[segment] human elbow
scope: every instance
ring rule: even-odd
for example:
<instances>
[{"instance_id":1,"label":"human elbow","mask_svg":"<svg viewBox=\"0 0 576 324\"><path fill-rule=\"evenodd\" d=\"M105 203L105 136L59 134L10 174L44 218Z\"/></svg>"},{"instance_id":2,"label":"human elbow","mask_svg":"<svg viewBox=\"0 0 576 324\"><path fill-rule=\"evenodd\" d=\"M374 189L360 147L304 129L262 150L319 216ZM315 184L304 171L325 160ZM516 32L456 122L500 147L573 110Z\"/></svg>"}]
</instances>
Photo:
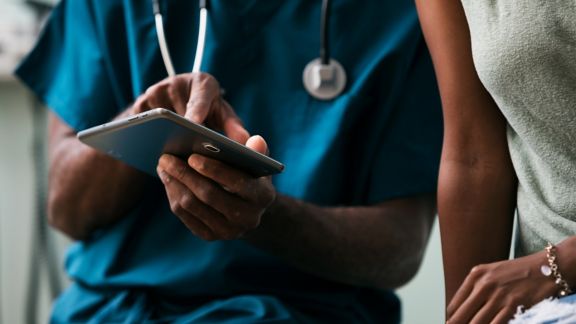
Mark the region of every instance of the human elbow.
<instances>
[{"instance_id":1,"label":"human elbow","mask_svg":"<svg viewBox=\"0 0 576 324\"><path fill-rule=\"evenodd\" d=\"M74 240L83 240L88 238L90 231L88 226L82 222L81 222L79 209L77 206L78 203L71 203L61 195L56 192L51 192L48 197L47 210L47 217L49 225L68 236L69 237Z\"/></svg>"},{"instance_id":2,"label":"human elbow","mask_svg":"<svg viewBox=\"0 0 576 324\"><path fill-rule=\"evenodd\" d=\"M421 255L406 256L399 258L394 262L381 268L380 274L372 285L379 289L397 289L409 283L416 275L421 265L422 257Z\"/></svg>"}]
</instances>

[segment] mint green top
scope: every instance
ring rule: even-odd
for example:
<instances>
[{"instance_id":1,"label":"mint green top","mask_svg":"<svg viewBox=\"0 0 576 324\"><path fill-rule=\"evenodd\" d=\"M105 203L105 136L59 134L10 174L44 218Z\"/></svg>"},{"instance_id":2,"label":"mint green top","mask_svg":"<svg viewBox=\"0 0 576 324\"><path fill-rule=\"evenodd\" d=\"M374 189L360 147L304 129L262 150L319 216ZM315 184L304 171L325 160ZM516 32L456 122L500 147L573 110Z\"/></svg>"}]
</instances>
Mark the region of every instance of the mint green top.
<instances>
[{"instance_id":1,"label":"mint green top","mask_svg":"<svg viewBox=\"0 0 576 324\"><path fill-rule=\"evenodd\" d=\"M519 180L517 203L519 225L516 251L518 256L542 250L547 241L556 243L571 235L576 235L576 4L575 0L553 1L549 0L531 1L462 0L470 28L474 61L480 79L504 114L508 122L507 137L512 160Z\"/></svg>"}]
</instances>

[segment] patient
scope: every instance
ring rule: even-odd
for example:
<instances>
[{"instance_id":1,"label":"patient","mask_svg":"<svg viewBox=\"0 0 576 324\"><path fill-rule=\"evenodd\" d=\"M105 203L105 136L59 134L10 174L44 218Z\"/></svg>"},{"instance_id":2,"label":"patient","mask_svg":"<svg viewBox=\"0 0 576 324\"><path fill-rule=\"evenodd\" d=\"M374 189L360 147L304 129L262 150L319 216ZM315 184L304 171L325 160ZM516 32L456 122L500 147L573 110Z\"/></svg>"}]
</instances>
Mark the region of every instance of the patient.
<instances>
[{"instance_id":1,"label":"patient","mask_svg":"<svg viewBox=\"0 0 576 324\"><path fill-rule=\"evenodd\" d=\"M353 0L335 1L331 17L333 53L348 70L349 82L344 94L332 101L319 101L309 96L302 85L301 73L306 63L317 56L320 1L213 1L202 74L185 73L167 79L155 35L151 3L144 1L62 1L54 11L35 49L19 68L18 75L50 106L50 222L78 242L69 250L65 268L74 283L54 304L52 322L335 322L399 323L400 305L392 290L410 281L419 267L434 217L436 180L442 131L440 109L432 68L411 1L369 1L360 6ZM215 128L258 152L269 154L286 165L285 173L272 177L253 178L218 161L195 154L184 160L166 154L158 163L159 178L147 176L80 143L75 136L78 130L159 106L170 108L182 115ZM194 1L161 1L168 43L177 72L191 71L194 58L197 5ZM369 28L348 28L360 16Z\"/></svg>"},{"instance_id":2,"label":"patient","mask_svg":"<svg viewBox=\"0 0 576 324\"><path fill-rule=\"evenodd\" d=\"M448 323L506 323L518 309L525 309L547 297L561 297L571 294L576 283L576 111L576 55L575 36L576 7L573 1L535 2L456 0L418 0L417 4L426 39L431 51L442 95L446 129L440 171L438 199L446 288ZM515 209L518 225L515 258L508 261Z\"/></svg>"}]
</instances>

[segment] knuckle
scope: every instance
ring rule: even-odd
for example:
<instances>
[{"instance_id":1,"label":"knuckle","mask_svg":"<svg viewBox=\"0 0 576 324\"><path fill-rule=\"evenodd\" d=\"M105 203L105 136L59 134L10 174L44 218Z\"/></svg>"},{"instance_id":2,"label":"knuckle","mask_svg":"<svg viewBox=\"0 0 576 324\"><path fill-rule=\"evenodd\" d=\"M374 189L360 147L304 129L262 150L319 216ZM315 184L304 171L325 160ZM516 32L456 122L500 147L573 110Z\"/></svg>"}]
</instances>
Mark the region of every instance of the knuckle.
<instances>
[{"instance_id":1,"label":"knuckle","mask_svg":"<svg viewBox=\"0 0 576 324\"><path fill-rule=\"evenodd\" d=\"M474 266L472 269L471 269L469 274L473 276L479 276L483 275L486 270L486 265L482 264Z\"/></svg>"},{"instance_id":2,"label":"knuckle","mask_svg":"<svg viewBox=\"0 0 576 324\"><path fill-rule=\"evenodd\" d=\"M152 96L153 96L159 92L162 88L163 87L162 83L158 83L151 86L146 89L144 94L149 97Z\"/></svg>"},{"instance_id":3,"label":"knuckle","mask_svg":"<svg viewBox=\"0 0 576 324\"><path fill-rule=\"evenodd\" d=\"M482 277L478 282L480 291L486 293L488 292L495 293L499 290L499 284L494 275L490 273L488 273Z\"/></svg>"},{"instance_id":4,"label":"knuckle","mask_svg":"<svg viewBox=\"0 0 576 324\"><path fill-rule=\"evenodd\" d=\"M202 72L194 75L195 81L202 84L217 84L217 82L215 78L210 74Z\"/></svg>"},{"instance_id":5,"label":"knuckle","mask_svg":"<svg viewBox=\"0 0 576 324\"><path fill-rule=\"evenodd\" d=\"M196 205L196 201L195 197L191 194L183 194L179 199L175 199L170 201L170 208L173 213L179 216L182 216L193 211Z\"/></svg>"},{"instance_id":6,"label":"knuckle","mask_svg":"<svg viewBox=\"0 0 576 324\"><path fill-rule=\"evenodd\" d=\"M184 194L180 199L180 201L178 205L184 210L187 211L193 211L196 205L196 201L195 197L191 194Z\"/></svg>"},{"instance_id":7,"label":"knuckle","mask_svg":"<svg viewBox=\"0 0 576 324\"><path fill-rule=\"evenodd\" d=\"M249 189L245 185L245 180L241 177L237 177L234 181L229 184L230 185L225 188L228 192L235 194L242 193L240 192L247 191L249 192L250 187ZM220 170L214 169L213 172L217 173Z\"/></svg>"},{"instance_id":8,"label":"knuckle","mask_svg":"<svg viewBox=\"0 0 576 324\"><path fill-rule=\"evenodd\" d=\"M148 97L154 94L155 92L155 90L156 86L151 86L149 87L145 90L144 95Z\"/></svg>"},{"instance_id":9,"label":"knuckle","mask_svg":"<svg viewBox=\"0 0 576 324\"><path fill-rule=\"evenodd\" d=\"M210 102L216 98L220 98L220 91L211 91L216 90L220 88L218 81L212 75L205 73L198 73L193 76L193 83L203 92L213 93L215 98L207 98L206 101Z\"/></svg>"},{"instance_id":10,"label":"knuckle","mask_svg":"<svg viewBox=\"0 0 576 324\"><path fill-rule=\"evenodd\" d=\"M209 205L213 204L215 202L216 198L216 191L214 187L210 186L206 185L208 186L203 186L198 188L198 198L205 203Z\"/></svg>"},{"instance_id":11,"label":"knuckle","mask_svg":"<svg viewBox=\"0 0 576 324\"><path fill-rule=\"evenodd\" d=\"M181 215L183 214L185 210L184 209L178 201L171 201L170 204L170 208L173 213L177 215Z\"/></svg>"},{"instance_id":12,"label":"knuckle","mask_svg":"<svg viewBox=\"0 0 576 324\"><path fill-rule=\"evenodd\" d=\"M178 163L175 167L176 178L180 180L182 180L185 176L186 172L186 168L187 169L185 165Z\"/></svg>"}]
</instances>

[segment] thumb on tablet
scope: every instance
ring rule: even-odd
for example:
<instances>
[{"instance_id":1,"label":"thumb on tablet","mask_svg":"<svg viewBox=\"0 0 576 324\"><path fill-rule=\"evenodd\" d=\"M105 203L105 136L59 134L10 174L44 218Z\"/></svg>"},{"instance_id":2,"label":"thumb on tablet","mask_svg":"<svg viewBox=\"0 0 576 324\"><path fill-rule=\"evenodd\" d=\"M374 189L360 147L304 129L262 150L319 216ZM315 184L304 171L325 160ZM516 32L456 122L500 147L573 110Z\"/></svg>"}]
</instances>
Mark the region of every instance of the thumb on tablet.
<instances>
[{"instance_id":1,"label":"thumb on tablet","mask_svg":"<svg viewBox=\"0 0 576 324\"><path fill-rule=\"evenodd\" d=\"M254 135L249 138L246 142L246 146L251 149L255 151L265 155L269 155L268 145L267 144L265 140L259 135Z\"/></svg>"}]
</instances>

